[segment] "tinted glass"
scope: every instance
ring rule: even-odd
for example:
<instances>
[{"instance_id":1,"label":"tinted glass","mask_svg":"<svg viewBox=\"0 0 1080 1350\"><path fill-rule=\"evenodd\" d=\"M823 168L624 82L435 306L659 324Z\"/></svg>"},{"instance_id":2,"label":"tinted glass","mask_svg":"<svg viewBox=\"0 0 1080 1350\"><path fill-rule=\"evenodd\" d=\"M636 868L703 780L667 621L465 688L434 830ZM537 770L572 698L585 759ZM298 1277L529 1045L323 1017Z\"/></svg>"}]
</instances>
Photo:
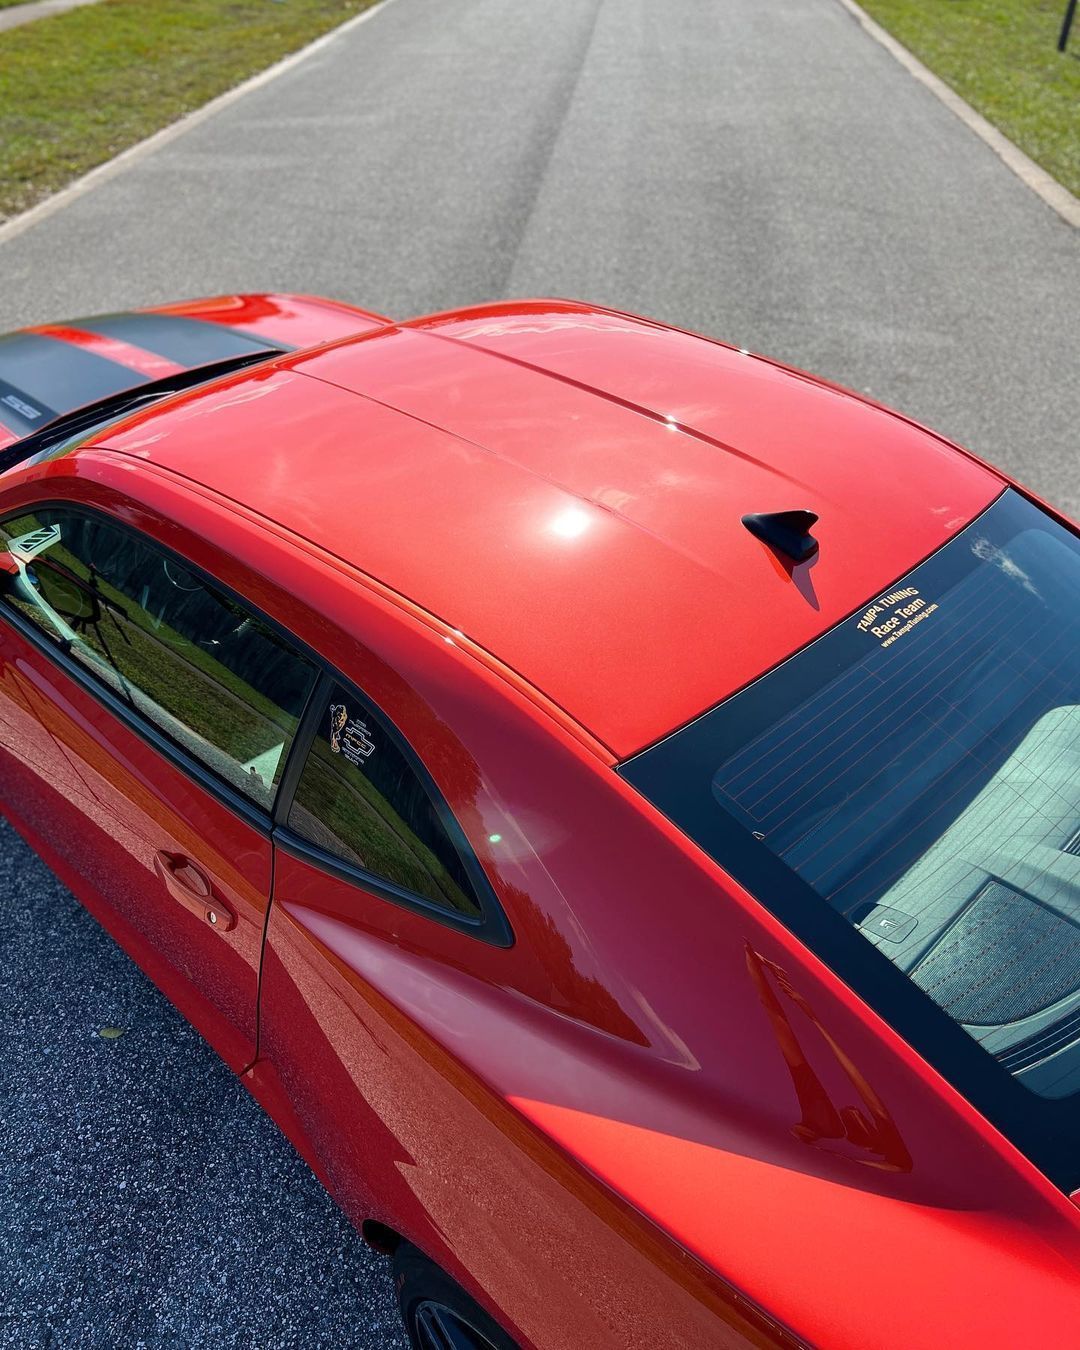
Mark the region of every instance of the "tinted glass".
<instances>
[{"instance_id":1,"label":"tinted glass","mask_svg":"<svg viewBox=\"0 0 1080 1350\"><path fill-rule=\"evenodd\" d=\"M239 604L134 533L87 514L49 510L7 521L0 528L0 547L6 548L3 600L38 627L96 679L169 738L261 806L269 807L300 715L315 678L315 668L273 630Z\"/></svg>"},{"instance_id":2,"label":"tinted glass","mask_svg":"<svg viewBox=\"0 0 1080 1350\"><path fill-rule=\"evenodd\" d=\"M312 747L298 783L287 825L295 834L338 859L443 908L470 916L480 916L481 908L459 854L426 787L394 737L355 694L337 686L324 707Z\"/></svg>"},{"instance_id":3,"label":"tinted glass","mask_svg":"<svg viewBox=\"0 0 1080 1350\"><path fill-rule=\"evenodd\" d=\"M1037 1095L1058 1099L1080 1092L1080 540L1011 492L950 544L879 599L771 674L628 765L623 771L732 872L749 876L764 899L774 890L790 912L824 902L942 1009L1006 1070ZM754 856L782 864L770 872Z\"/></svg>"}]
</instances>

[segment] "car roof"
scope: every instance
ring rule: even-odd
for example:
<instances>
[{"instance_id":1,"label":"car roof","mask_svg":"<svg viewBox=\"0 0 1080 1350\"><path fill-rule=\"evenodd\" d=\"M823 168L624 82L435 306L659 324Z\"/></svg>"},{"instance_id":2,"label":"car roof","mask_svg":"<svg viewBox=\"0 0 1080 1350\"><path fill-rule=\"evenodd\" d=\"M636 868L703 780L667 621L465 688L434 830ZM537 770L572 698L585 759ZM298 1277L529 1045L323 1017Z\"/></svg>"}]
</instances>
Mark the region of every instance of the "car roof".
<instances>
[{"instance_id":1,"label":"car roof","mask_svg":"<svg viewBox=\"0 0 1080 1350\"><path fill-rule=\"evenodd\" d=\"M553 700L618 757L629 755L714 705L858 608L971 521L1003 488L998 475L936 436L848 392L738 349L651 322L574 302L534 301L489 305L382 328L284 358L171 401L101 434L100 442L196 480L335 554L465 634ZM746 530L745 513L814 511L818 556L797 567Z\"/></svg>"}]
</instances>

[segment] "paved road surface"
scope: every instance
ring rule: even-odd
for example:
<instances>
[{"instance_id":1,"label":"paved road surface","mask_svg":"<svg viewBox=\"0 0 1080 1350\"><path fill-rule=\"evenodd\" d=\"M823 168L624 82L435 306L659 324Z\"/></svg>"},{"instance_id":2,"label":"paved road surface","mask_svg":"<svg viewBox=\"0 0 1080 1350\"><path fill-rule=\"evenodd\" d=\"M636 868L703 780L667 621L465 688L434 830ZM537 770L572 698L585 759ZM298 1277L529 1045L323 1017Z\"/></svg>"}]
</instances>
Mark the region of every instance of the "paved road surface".
<instances>
[{"instance_id":1,"label":"paved road surface","mask_svg":"<svg viewBox=\"0 0 1080 1350\"><path fill-rule=\"evenodd\" d=\"M15 28L27 23L91 3L97 3L97 0L27 0L27 2L0 10L0 31Z\"/></svg>"},{"instance_id":2,"label":"paved road surface","mask_svg":"<svg viewBox=\"0 0 1080 1350\"><path fill-rule=\"evenodd\" d=\"M282 288L334 294L398 316L516 293L575 295L656 315L823 372L903 408L971 445L1077 511L1080 405L1080 239L830 0L397 0L298 67L0 248L0 328L213 291ZM393 1346L386 1272L349 1233L303 1167L211 1055L7 831L0 835L4 915L0 976L6 1012L0 1074L4 1155L0 1270L16 1271L16 1295L0 1297L0 1345ZM123 1039L105 1044L94 1033L106 1023L129 1027Z\"/></svg>"},{"instance_id":3,"label":"paved road surface","mask_svg":"<svg viewBox=\"0 0 1080 1350\"><path fill-rule=\"evenodd\" d=\"M387 1265L371 1254L273 1125L216 1056L0 819L0 1028L0 1346L109 1350L209 1347L348 1347L405 1350ZM124 1028L119 1040L101 1038L102 1028Z\"/></svg>"}]
</instances>

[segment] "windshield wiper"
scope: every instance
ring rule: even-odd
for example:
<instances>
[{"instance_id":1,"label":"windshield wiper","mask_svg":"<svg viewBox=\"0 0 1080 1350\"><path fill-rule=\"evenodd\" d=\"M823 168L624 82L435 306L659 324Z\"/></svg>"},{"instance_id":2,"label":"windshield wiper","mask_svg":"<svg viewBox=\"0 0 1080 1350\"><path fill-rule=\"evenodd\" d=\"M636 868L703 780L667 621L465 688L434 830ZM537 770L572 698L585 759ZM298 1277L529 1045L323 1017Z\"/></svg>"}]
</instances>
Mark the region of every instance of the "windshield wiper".
<instances>
[{"instance_id":1,"label":"windshield wiper","mask_svg":"<svg viewBox=\"0 0 1080 1350\"><path fill-rule=\"evenodd\" d=\"M119 392L59 415L42 427L0 452L0 474L83 432L87 432L100 425L119 418L170 395L283 354L280 348L270 348L200 366Z\"/></svg>"}]
</instances>

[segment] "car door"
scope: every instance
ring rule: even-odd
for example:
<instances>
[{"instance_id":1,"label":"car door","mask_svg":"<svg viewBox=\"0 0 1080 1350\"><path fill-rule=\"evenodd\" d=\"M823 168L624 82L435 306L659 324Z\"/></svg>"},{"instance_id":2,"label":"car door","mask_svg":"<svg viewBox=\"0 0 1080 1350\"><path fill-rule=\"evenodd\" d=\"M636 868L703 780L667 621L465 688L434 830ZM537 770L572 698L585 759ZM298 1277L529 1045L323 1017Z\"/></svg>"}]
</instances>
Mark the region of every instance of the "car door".
<instances>
[{"instance_id":1,"label":"car door","mask_svg":"<svg viewBox=\"0 0 1080 1350\"><path fill-rule=\"evenodd\" d=\"M454 969L495 975L512 937L500 906L457 821L424 766L380 710L351 684L328 675L320 683L278 803L274 898L264 957L260 1054L280 1082L339 1200L357 1221L366 1216L370 1190L398 1189L394 1160L409 1163L401 1151L402 1118L412 1117L421 1101L440 1112L438 1089L401 1092L395 1085L409 1078L411 1058L390 1050L384 1009L373 988L384 983L407 1001L414 980L426 985L421 997L437 999L441 972Z\"/></svg>"},{"instance_id":2,"label":"car door","mask_svg":"<svg viewBox=\"0 0 1080 1350\"><path fill-rule=\"evenodd\" d=\"M4 628L5 686L25 689L23 703L52 740L51 754L37 742L34 761L18 765L38 804L32 822L22 814L18 792L7 808L33 830L53 864L235 1070L249 1064L255 1055L259 965L272 876L270 810L297 726L316 677L315 665L278 630L231 593L140 532L83 507L49 505L0 521L0 611ZM9 722L17 721L15 700L8 698ZM9 756L19 756L18 743L10 737Z\"/></svg>"},{"instance_id":3,"label":"car door","mask_svg":"<svg viewBox=\"0 0 1080 1350\"><path fill-rule=\"evenodd\" d=\"M57 810L57 788L65 776L66 763L44 723L40 699L26 673L26 643L8 624L0 622L0 807L37 843L46 832ZM0 567L6 558L0 553Z\"/></svg>"}]
</instances>

